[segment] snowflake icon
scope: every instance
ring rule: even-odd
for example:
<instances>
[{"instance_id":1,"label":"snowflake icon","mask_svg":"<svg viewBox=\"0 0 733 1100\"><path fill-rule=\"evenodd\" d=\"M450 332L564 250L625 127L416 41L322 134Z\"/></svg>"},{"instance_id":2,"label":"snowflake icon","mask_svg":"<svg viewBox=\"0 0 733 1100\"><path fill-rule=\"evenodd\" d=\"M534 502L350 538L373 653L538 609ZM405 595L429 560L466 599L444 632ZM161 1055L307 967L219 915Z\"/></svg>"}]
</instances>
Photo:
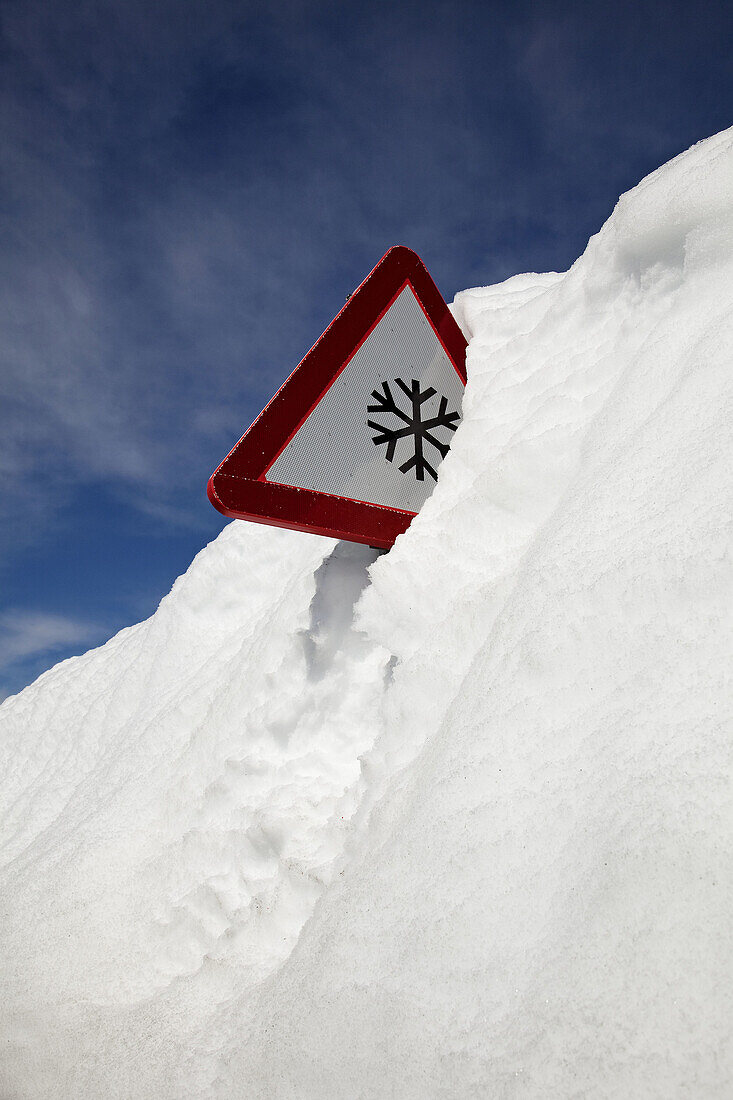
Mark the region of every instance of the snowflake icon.
<instances>
[{"instance_id":1,"label":"snowflake icon","mask_svg":"<svg viewBox=\"0 0 733 1100\"><path fill-rule=\"evenodd\" d=\"M441 396L437 414L427 419L422 418L424 404L436 395L437 391L432 386L422 391L418 381L413 379L410 387L402 379L396 378L395 383L411 402L411 412L407 413L398 407L387 381L382 383L382 392L375 390L371 392L376 404L366 406L368 412L397 417L405 426L390 427L368 420L367 425L379 434L373 436L374 445L387 444L386 461L393 462L397 441L411 437L415 453L398 468L405 474L414 467L416 480L423 481L426 470L437 482L437 472L424 456L424 444L429 444L437 450L444 459L450 445L436 438L433 431L443 428L454 433L460 418L459 412L448 413L448 398Z\"/></svg>"}]
</instances>

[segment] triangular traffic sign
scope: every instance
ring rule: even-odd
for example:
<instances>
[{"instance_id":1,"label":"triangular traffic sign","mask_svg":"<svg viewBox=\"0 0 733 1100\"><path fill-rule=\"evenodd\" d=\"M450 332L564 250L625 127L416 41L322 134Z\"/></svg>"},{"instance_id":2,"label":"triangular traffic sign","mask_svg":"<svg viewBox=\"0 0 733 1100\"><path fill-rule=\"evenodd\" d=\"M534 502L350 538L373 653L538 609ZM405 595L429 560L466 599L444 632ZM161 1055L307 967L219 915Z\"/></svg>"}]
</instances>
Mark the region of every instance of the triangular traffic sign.
<instances>
[{"instance_id":1,"label":"triangular traffic sign","mask_svg":"<svg viewBox=\"0 0 733 1100\"><path fill-rule=\"evenodd\" d=\"M226 516L316 533L387 549L409 525L436 483L437 468L448 450L460 417L465 381L466 340L419 257L406 247L393 247L384 256L208 481L208 495L213 505Z\"/></svg>"}]
</instances>

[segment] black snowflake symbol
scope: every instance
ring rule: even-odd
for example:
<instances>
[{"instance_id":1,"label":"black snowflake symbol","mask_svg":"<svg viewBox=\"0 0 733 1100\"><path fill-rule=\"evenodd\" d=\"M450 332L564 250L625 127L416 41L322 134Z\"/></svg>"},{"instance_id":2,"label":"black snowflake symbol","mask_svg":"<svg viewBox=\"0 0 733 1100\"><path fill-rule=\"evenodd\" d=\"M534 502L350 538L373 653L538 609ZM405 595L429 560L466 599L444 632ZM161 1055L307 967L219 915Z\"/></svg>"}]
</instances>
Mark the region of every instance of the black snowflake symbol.
<instances>
[{"instance_id":1,"label":"black snowflake symbol","mask_svg":"<svg viewBox=\"0 0 733 1100\"><path fill-rule=\"evenodd\" d=\"M437 472L424 456L423 449L424 442L431 444L444 458L450 445L442 442L431 433L434 428L446 428L451 432L455 432L460 416L458 412L447 413L448 399L441 395L438 414L428 419L422 419L422 405L438 392L431 387L421 391L419 382L413 379L410 388L402 379L396 378L395 383L411 401L411 415L402 411L396 404L387 381L382 384L383 393L375 389L371 394L377 404L367 406L367 411L382 414L393 414L407 426L390 428L371 420L367 421L368 426L379 433L372 438L375 445L387 443L386 460L392 463L398 439L413 436L414 455L398 468L404 473L414 467L416 479L423 482L425 470L437 481Z\"/></svg>"}]
</instances>

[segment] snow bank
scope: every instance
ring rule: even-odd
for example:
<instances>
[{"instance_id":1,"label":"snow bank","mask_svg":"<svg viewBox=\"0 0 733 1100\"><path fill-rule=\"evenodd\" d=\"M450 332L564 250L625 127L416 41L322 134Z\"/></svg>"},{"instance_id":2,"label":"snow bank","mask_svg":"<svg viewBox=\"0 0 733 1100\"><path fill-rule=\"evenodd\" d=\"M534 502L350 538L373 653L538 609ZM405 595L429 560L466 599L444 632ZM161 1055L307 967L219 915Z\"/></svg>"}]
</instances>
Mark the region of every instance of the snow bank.
<instances>
[{"instance_id":1,"label":"snow bank","mask_svg":"<svg viewBox=\"0 0 733 1100\"><path fill-rule=\"evenodd\" d=\"M163 1058L216 1001L259 980L288 953L325 882L354 806L359 756L375 739L382 702L386 655L352 629L353 610L375 550L235 523L199 555L150 620L123 632L102 648L58 666L2 707L2 878L0 908L3 971L0 1028L10 1052L5 1063L10 1096L115 1094L127 1087L136 1095L181 1095L179 1082L153 1087L139 1066L123 1089L116 1060L104 1061L85 1094L79 1052L89 1046L88 1059L102 1057L100 1043L131 1042L118 1031L141 1003L167 1019L152 1024L153 1059Z\"/></svg>"},{"instance_id":2,"label":"snow bank","mask_svg":"<svg viewBox=\"0 0 733 1100\"><path fill-rule=\"evenodd\" d=\"M733 349L733 130L695 146L630 191L569 273L519 276L500 286L459 294L454 310L470 339L464 419L433 496L389 555L248 525L233 525L197 558L152 618L92 653L59 666L2 707L2 1022L5 1096L254 1097L729 1097L733 1091L732 998L730 723L731 353Z\"/></svg>"}]
</instances>

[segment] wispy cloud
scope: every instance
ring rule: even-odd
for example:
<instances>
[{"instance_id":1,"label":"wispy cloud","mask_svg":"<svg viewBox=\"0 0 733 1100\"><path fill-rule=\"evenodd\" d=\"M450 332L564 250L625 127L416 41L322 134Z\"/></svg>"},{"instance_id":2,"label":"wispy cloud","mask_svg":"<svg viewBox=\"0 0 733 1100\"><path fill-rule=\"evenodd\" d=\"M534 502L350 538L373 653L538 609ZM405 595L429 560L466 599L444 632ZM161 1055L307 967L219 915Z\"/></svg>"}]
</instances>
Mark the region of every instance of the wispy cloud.
<instances>
[{"instance_id":1,"label":"wispy cloud","mask_svg":"<svg viewBox=\"0 0 733 1100\"><path fill-rule=\"evenodd\" d=\"M93 640L99 638L100 630L98 625L63 616L18 609L13 609L0 614L0 666L8 666L31 657L54 654L58 650L76 646L85 648Z\"/></svg>"}]
</instances>

